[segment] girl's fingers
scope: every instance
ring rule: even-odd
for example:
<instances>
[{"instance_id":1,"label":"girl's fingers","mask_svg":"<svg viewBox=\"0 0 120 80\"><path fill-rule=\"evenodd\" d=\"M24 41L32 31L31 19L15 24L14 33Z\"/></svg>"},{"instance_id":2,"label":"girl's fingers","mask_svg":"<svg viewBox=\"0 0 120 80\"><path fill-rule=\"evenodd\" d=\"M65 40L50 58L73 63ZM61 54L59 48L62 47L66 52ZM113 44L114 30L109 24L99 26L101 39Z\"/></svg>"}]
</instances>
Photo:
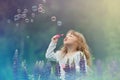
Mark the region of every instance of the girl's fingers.
<instances>
[{"instance_id":1,"label":"girl's fingers","mask_svg":"<svg viewBox=\"0 0 120 80\"><path fill-rule=\"evenodd\" d=\"M54 36L56 37L54 38L60 38L62 36L58 34Z\"/></svg>"},{"instance_id":2,"label":"girl's fingers","mask_svg":"<svg viewBox=\"0 0 120 80\"><path fill-rule=\"evenodd\" d=\"M52 41L55 43L57 43L58 39L56 36L56 35L52 37Z\"/></svg>"},{"instance_id":3,"label":"girl's fingers","mask_svg":"<svg viewBox=\"0 0 120 80\"><path fill-rule=\"evenodd\" d=\"M60 35L58 34L54 36L53 37L54 40L60 38Z\"/></svg>"},{"instance_id":4,"label":"girl's fingers","mask_svg":"<svg viewBox=\"0 0 120 80\"><path fill-rule=\"evenodd\" d=\"M64 34L59 34L55 35L55 38L59 38L64 36Z\"/></svg>"}]
</instances>

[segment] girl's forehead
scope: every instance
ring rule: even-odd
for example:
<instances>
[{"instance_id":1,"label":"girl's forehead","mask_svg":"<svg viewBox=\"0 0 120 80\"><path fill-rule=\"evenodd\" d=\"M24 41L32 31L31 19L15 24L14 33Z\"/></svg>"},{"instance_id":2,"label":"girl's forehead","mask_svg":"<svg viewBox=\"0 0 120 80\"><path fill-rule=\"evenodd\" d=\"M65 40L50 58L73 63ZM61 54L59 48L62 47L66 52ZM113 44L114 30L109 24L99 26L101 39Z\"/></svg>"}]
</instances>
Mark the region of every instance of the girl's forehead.
<instances>
[{"instance_id":1,"label":"girl's forehead","mask_svg":"<svg viewBox=\"0 0 120 80\"><path fill-rule=\"evenodd\" d=\"M65 35L74 35L72 33L68 33Z\"/></svg>"},{"instance_id":2,"label":"girl's forehead","mask_svg":"<svg viewBox=\"0 0 120 80\"><path fill-rule=\"evenodd\" d=\"M69 33L67 33L66 36L72 36L79 37L77 35L71 32Z\"/></svg>"}]
</instances>

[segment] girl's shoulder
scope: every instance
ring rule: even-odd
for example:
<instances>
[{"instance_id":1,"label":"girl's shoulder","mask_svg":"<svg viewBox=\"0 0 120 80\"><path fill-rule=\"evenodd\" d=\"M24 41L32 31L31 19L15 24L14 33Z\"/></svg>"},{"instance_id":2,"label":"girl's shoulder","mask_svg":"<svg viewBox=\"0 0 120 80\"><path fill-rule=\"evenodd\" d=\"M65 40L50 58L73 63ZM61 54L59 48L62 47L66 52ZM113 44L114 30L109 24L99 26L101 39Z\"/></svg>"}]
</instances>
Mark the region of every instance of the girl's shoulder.
<instances>
[{"instance_id":1,"label":"girl's shoulder","mask_svg":"<svg viewBox=\"0 0 120 80\"><path fill-rule=\"evenodd\" d=\"M80 60L80 56L81 57L85 54L81 51L77 51L74 55L74 57L73 55L74 60L79 61Z\"/></svg>"},{"instance_id":2,"label":"girl's shoulder","mask_svg":"<svg viewBox=\"0 0 120 80\"><path fill-rule=\"evenodd\" d=\"M76 54L76 56L84 56L84 53L81 51L77 51Z\"/></svg>"},{"instance_id":3,"label":"girl's shoulder","mask_svg":"<svg viewBox=\"0 0 120 80\"><path fill-rule=\"evenodd\" d=\"M55 53L55 54L57 57L60 56L61 51L59 50L58 49Z\"/></svg>"},{"instance_id":4,"label":"girl's shoulder","mask_svg":"<svg viewBox=\"0 0 120 80\"><path fill-rule=\"evenodd\" d=\"M56 57L58 61L59 61L62 55L60 54L62 54L60 50L57 50L55 54Z\"/></svg>"}]
</instances>

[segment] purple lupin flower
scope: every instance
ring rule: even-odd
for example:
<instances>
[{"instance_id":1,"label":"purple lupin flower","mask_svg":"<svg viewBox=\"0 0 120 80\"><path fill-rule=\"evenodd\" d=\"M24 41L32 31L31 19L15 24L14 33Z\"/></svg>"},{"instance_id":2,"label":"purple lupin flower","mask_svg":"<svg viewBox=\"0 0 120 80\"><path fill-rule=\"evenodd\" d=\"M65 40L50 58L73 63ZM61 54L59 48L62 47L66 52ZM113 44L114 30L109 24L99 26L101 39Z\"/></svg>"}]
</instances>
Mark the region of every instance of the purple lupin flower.
<instances>
[{"instance_id":1,"label":"purple lupin flower","mask_svg":"<svg viewBox=\"0 0 120 80\"><path fill-rule=\"evenodd\" d=\"M44 80L48 80L51 73L51 64L52 63L48 62L45 64L44 65L44 61L36 61L36 63L34 69L34 79L36 80L40 79Z\"/></svg>"},{"instance_id":2,"label":"purple lupin flower","mask_svg":"<svg viewBox=\"0 0 120 80\"><path fill-rule=\"evenodd\" d=\"M118 60L113 60L110 62L109 69L111 76L115 77L120 71L119 67L120 67Z\"/></svg>"},{"instance_id":3,"label":"purple lupin flower","mask_svg":"<svg viewBox=\"0 0 120 80\"><path fill-rule=\"evenodd\" d=\"M79 61L80 71L81 75L85 75L86 74L86 70L85 63L84 55L80 54L80 63Z\"/></svg>"},{"instance_id":4,"label":"purple lupin flower","mask_svg":"<svg viewBox=\"0 0 120 80\"><path fill-rule=\"evenodd\" d=\"M69 75L68 80L73 80L77 78L74 77L76 76L76 72L75 63L74 58L73 61L70 65L70 71ZM71 79L69 79L69 78L70 78Z\"/></svg>"},{"instance_id":5,"label":"purple lupin flower","mask_svg":"<svg viewBox=\"0 0 120 80\"><path fill-rule=\"evenodd\" d=\"M41 76L43 73L44 68L43 70L44 62L42 61L36 61L34 69L34 76L35 80L37 80L40 74Z\"/></svg>"},{"instance_id":6,"label":"purple lupin flower","mask_svg":"<svg viewBox=\"0 0 120 80\"><path fill-rule=\"evenodd\" d=\"M69 60L68 58L66 65L65 63L65 67L63 68L66 73L70 73L70 68L69 64Z\"/></svg>"},{"instance_id":7,"label":"purple lupin flower","mask_svg":"<svg viewBox=\"0 0 120 80\"><path fill-rule=\"evenodd\" d=\"M75 71L76 73L75 67L75 63L73 59L73 61L70 65L69 60L68 58L66 65L65 64L65 68L63 68L66 74L65 75L65 80L74 80L75 78Z\"/></svg>"},{"instance_id":8,"label":"purple lupin flower","mask_svg":"<svg viewBox=\"0 0 120 80\"><path fill-rule=\"evenodd\" d=\"M51 73L51 66L52 66L50 62L48 62L44 65L43 70L41 75L41 79L44 80L48 80Z\"/></svg>"},{"instance_id":9,"label":"purple lupin flower","mask_svg":"<svg viewBox=\"0 0 120 80\"><path fill-rule=\"evenodd\" d=\"M102 68L102 64L101 60L97 60L96 63L96 68L97 74L98 76L102 76L103 69Z\"/></svg>"},{"instance_id":10,"label":"purple lupin flower","mask_svg":"<svg viewBox=\"0 0 120 80\"><path fill-rule=\"evenodd\" d=\"M70 69L71 73L75 73L76 71L75 66L75 62L74 59L70 66Z\"/></svg>"},{"instance_id":11,"label":"purple lupin flower","mask_svg":"<svg viewBox=\"0 0 120 80\"><path fill-rule=\"evenodd\" d=\"M25 64L26 63L22 62L22 66L21 75L21 79L19 80L29 80L28 77L27 69Z\"/></svg>"},{"instance_id":12,"label":"purple lupin flower","mask_svg":"<svg viewBox=\"0 0 120 80\"><path fill-rule=\"evenodd\" d=\"M55 66L55 74L56 76L60 76L60 66L58 62Z\"/></svg>"},{"instance_id":13,"label":"purple lupin flower","mask_svg":"<svg viewBox=\"0 0 120 80\"><path fill-rule=\"evenodd\" d=\"M15 53L13 59L13 68L14 80L19 80L19 62L20 64L18 56L18 50L16 48Z\"/></svg>"}]
</instances>

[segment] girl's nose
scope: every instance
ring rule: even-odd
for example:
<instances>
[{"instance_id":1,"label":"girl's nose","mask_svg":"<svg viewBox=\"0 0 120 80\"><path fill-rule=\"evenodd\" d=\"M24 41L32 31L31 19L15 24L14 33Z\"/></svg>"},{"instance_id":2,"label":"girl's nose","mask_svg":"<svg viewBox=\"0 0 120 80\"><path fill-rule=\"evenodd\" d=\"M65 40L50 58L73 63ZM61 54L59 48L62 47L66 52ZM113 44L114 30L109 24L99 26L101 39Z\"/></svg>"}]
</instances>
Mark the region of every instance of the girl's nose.
<instances>
[{"instance_id":1,"label":"girl's nose","mask_svg":"<svg viewBox=\"0 0 120 80\"><path fill-rule=\"evenodd\" d=\"M70 37L68 36L64 37L66 38Z\"/></svg>"},{"instance_id":2,"label":"girl's nose","mask_svg":"<svg viewBox=\"0 0 120 80\"><path fill-rule=\"evenodd\" d=\"M67 40L67 36L63 39L66 40Z\"/></svg>"}]
</instances>

